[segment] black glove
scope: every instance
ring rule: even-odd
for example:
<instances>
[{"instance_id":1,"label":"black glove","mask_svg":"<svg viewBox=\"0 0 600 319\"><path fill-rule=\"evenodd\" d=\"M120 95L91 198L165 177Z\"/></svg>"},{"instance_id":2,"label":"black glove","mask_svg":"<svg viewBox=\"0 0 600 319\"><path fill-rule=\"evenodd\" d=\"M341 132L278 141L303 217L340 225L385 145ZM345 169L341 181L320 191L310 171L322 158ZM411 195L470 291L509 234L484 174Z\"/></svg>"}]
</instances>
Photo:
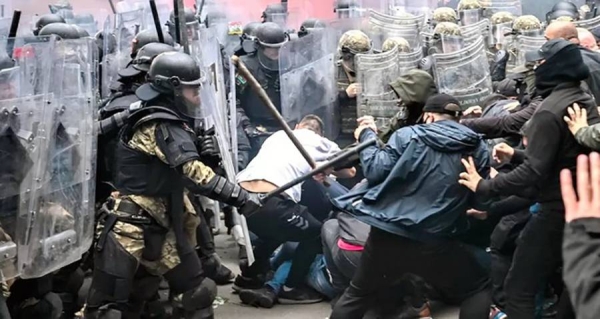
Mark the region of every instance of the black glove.
<instances>
[{"instance_id":1,"label":"black glove","mask_svg":"<svg viewBox=\"0 0 600 319\"><path fill-rule=\"evenodd\" d=\"M245 199L242 205L238 208L238 212L244 216L248 217L254 214L262 207L263 203L264 194L254 193L241 189L246 194Z\"/></svg>"}]
</instances>

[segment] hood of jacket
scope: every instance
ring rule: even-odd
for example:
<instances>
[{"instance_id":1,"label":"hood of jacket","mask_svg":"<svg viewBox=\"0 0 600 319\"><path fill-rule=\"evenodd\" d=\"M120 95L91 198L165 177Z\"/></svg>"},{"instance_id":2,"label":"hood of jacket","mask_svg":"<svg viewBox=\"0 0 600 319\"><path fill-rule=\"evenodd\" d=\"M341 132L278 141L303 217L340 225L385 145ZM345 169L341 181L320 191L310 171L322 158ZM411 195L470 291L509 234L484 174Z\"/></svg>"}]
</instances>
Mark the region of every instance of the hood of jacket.
<instances>
[{"instance_id":1,"label":"hood of jacket","mask_svg":"<svg viewBox=\"0 0 600 319\"><path fill-rule=\"evenodd\" d=\"M437 91L433 77L428 73L422 70L413 69L398 78L389 84L396 94L406 105L415 104L419 104L424 105L429 97L437 92Z\"/></svg>"},{"instance_id":2,"label":"hood of jacket","mask_svg":"<svg viewBox=\"0 0 600 319\"><path fill-rule=\"evenodd\" d=\"M443 120L432 123L413 126L413 130L421 140L424 143L437 151L442 152L453 153L475 148L478 146L481 140L481 136L470 129L456 122L448 120Z\"/></svg>"}]
</instances>

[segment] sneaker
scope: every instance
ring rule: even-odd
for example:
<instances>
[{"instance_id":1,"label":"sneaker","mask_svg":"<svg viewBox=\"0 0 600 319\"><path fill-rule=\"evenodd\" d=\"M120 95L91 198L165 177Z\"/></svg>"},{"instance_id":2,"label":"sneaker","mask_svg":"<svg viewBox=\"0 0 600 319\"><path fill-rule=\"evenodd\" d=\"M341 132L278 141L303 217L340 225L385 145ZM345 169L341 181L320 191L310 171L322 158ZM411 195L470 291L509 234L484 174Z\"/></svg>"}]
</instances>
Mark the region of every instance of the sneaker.
<instances>
[{"instance_id":1,"label":"sneaker","mask_svg":"<svg viewBox=\"0 0 600 319\"><path fill-rule=\"evenodd\" d=\"M264 277L265 276L260 276L253 278L247 277L241 276L243 275L239 275L235 278L234 283L233 290L239 293L241 291L247 289L255 290L263 287L265 282Z\"/></svg>"},{"instance_id":2,"label":"sneaker","mask_svg":"<svg viewBox=\"0 0 600 319\"><path fill-rule=\"evenodd\" d=\"M306 287L296 287L291 290L287 291L282 289L278 297L280 304L307 304L318 303L322 301L323 297L317 292L310 288Z\"/></svg>"},{"instance_id":3,"label":"sneaker","mask_svg":"<svg viewBox=\"0 0 600 319\"><path fill-rule=\"evenodd\" d=\"M243 303L251 306L265 308L269 309L273 307L277 301L277 297L275 293L271 287L267 286L256 290L246 289L240 291L239 296L242 302Z\"/></svg>"},{"instance_id":4,"label":"sneaker","mask_svg":"<svg viewBox=\"0 0 600 319\"><path fill-rule=\"evenodd\" d=\"M491 319L506 319L508 318L506 314L504 313L498 308L494 306L492 306L489 317Z\"/></svg>"}]
</instances>

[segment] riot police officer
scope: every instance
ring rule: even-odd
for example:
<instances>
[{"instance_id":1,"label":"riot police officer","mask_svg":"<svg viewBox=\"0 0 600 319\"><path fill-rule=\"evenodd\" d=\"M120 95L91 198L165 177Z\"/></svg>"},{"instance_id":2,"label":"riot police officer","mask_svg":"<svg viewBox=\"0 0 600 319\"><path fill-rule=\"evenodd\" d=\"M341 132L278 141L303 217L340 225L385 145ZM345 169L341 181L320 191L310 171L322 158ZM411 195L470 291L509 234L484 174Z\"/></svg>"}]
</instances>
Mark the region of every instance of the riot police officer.
<instances>
[{"instance_id":1,"label":"riot police officer","mask_svg":"<svg viewBox=\"0 0 600 319\"><path fill-rule=\"evenodd\" d=\"M362 16L362 9L359 3L355 0L337 0L334 5L334 13L336 13L338 19L356 18Z\"/></svg>"},{"instance_id":2,"label":"riot police officer","mask_svg":"<svg viewBox=\"0 0 600 319\"><path fill-rule=\"evenodd\" d=\"M401 53L410 53L411 51L410 45L408 41L405 39L401 37L390 37L385 40L382 45L382 52L386 52L392 50L396 45L398 48L398 52Z\"/></svg>"},{"instance_id":3,"label":"riot police officer","mask_svg":"<svg viewBox=\"0 0 600 319\"><path fill-rule=\"evenodd\" d=\"M38 36L41 29L50 24L55 23L65 23L65 19L60 16L55 14L47 14L42 16L37 20L33 34L36 36Z\"/></svg>"},{"instance_id":4,"label":"riot police officer","mask_svg":"<svg viewBox=\"0 0 600 319\"><path fill-rule=\"evenodd\" d=\"M254 53L256 51L255 38L257 28L262 24L259 22L250 22L243 27L242 35L239 38L239 45L235 48L234 55L240 57L245 55Z\"/></svg>"},{"instance_id":5,"label":"riot police officer","mask_svg":"<svg viewBox=\"0 0 600 319\"><path fill-rule=\"evenodd\" d=\"M136 93L143 103L142 109L132 115L120 134L117 149L117 170L116 185L120 195L110 212L102 217L103 228L96 245L94 277L88 298L86 312L90 318L116 318L128 311L130 296L142 300L155 291L158 276L162 276L168 281L176 313L185 318L213 318L212 302L216 296L216 285L212 280L205 278L199 259L194 249L197 218L185 191L200 194L241 208L239 212L248 213L261 205L258 195L249 193L215 173L202 163L196 144L198 140L195 133L191 128L200 110L201 105L200 94L202 79L200 68L191 56L177 52L167 52L155 57L148 72L148 83L141 86ZM148 281L133 281L137 271L142 269L148 273Z\"/></svg>"},{"instance_id":6,"label":"riot police officer","mask_svg":"<svg viewBox=\"0 0 600 319\"><path fill-rule=\"evenodd\" d=\"M278 24L271 22L262 23L257 29L255 43L256 50L255 54L243 56L241 59L248 69L265 90L267 94L280 113L281 111L280 85L279 78L279 50L283 44L289 40L288 34ZM236 78L236 95L239 107L244 115L242 119L244 130L249 137L252 144L252 151L249 159L253 158L264 141L270 134L280 129L277 121L268 111L259 97L248 85L245 79L240 74Z\"/></svg>"},{"instance_id":7,"label":"riot police officer","mask_svg":"<svg viewBox=\"0 0 600 319\"><path fill-rule=\"evenodd\" d=\"M39 36L46 36L55 35L61 38L66 40L73 39L80 39L81 35L77 28L71 25L64 23L52 23L42 28L39 32Z\"/></svg>"},{"instance_id":8,"label":"riot police officer","mask_svg":"<svg viewBox=\"0 0 600 319\"><path fill-rule=\"evenodd\" d=\"M473 24L483 19L483 7L479 1L480 0L461 0L457 7L458 15L462 26L464 26Z\"/></svg>"},{"instance_id":9,"label":"riot police officer","mask_svg":"<svg viewBox=\"0 0 600 319\"><path fill-rule=\"evenodd\" d=\"M342 147L346 147L354 142L353 133L356 127L357 111L357 102L356 98L360 88L356 83L356 71L354 63L356 54L362 54L371 52L372 48L372 44L371 40L364 32L357 30L350 30L343 34L340 39L338 45L338 51L339 59L336 63L337 68L336 73L336 78L338 90L338 104L340 108L342 133L336 142Z\"/></svg>"},{"instance_id":10,"label":"riot police officer","mask_svg":"<svg viewBox=\"0 0 600 319\"><path fill-rule=\"evenodd\" d=\"M572 22L578 20L579 20L580 15L579 11L577 7L574 3L567 1L560 1L554 5L550 11L546 15L546 21L549 25L553 21L557 20L560 21L568 21Z\"/></svg>"},{"instance_id":11,"label":"riot police officer","mask_svg":"<svg viewBox=\"0 0 600 319\"><path fill-rule=\"evenodd\" d=\"M323 21L316 18L309 18L303 22L298 32L298 36L301 37L305 36L309 34L315 29L321 29L326 27L326 23Z\"/></svg>"},{"instance_id":12,"label":"riot police officer","mask_svg":"<svg viewBox=\"0 0 600 319\"><path fill-rule=\"evenodd\" d=\"M131 58L135 59L139 49L150 43L159 43L160 41L158 35L156 31L152 29L147 29L149 30L144 30L135 35L134 39L132 41ZM168 45L173 47L175 44L173 38L170 34L163 34L164 43Z\"/></svg>"},{"instance_id":13,"label":"riot police officer","mask_svg":"<svg viewBox=\"0 0 600 319\"><path fill-rule=\"evenodd\" d=\"M432 15L432 18L430 22L431 27L434 28L438 24L436 23L445 22L458 23L458 16L455 10L451 8L447 7L440 7L435 9Z\"/></svg>"},{"instance_id":14,"label":"riot police officer","mask_svg":"<svg viewBox=\"0 0 600 319\"><path fill-rule=\"evenodd\" d=\"M200 26L198 18L193 10L189 8L184 8L184 16L187 34L190 41L197 40L199 27ZM168 22L167 20L167 25L169 33L173 39L178 40L178 36L176 34L176 24L175 13L173 10L170 15Z\"/></svg>"},{"instance_id":15,"label":"riot police officer","mask_svg":"<svg viewBox=\"0 0 600 319\"><path fill-rule=\"evenodd\" d=\"M288 15L287 4L281 3L276 3L274 4L269 4L265 9L262 14L261 18L263 23L267 22L271 22L276 23L284 29L287 25L287 19Z\"/></svg>"}]
</instances>

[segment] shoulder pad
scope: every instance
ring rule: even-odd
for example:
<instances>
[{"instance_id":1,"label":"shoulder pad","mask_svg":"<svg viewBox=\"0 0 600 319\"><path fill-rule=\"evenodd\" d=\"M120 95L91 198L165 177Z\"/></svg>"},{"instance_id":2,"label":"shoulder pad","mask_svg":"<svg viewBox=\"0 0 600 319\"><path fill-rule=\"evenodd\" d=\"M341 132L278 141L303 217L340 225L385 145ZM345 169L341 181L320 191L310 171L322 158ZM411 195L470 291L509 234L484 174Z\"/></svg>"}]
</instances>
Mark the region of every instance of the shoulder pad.
<instances>
[{"instance_id":1,"label":"shoulder pad","mask_svg":"<svg viewBox=\"0 0 600 319\"><path fill-rule=\"evenodd\" d=\"M419 63L419 69L429 72L431 71L433 64L431 57L426 57L422 59L421 60Z\"/></svg>"},{"instance_id":2,"label":"shoulder pad","mask_svg":"<svg viewBox=\"0 0 600 319\"><path fill-rule=\"evenodd\" d=\"M139 100L135 94L126 94L118 93L113 96L102 110L103 112L107 112L111 113L117 111L122 111L127 109L131 110L130 106L134 103L139 102Z\"/></svg>"},{"instance_id":3,"label":"shoulder pad","mask_svg":"<svg viewBox=\"0 0 600 319\"><path fill-rule=\"evenodd\" d=\"M165 107L155 106L149 106L142 108L130 115L129 121L133 124L133 130L146 123L156 120L172 121L181 122L185 122L177 113Z\"/></svg>"},{"instance_id":4,"label":"shoulder pad","mask_svg":"<svg viewBox=\"0 0 600 319\"><path fill-rule=\"evenodd\" d=\"M508 55L506 51L504 50L500 50L496 52L494 59L495 62L499 62L504 60Z\"/></svg>"}]
</instances>

